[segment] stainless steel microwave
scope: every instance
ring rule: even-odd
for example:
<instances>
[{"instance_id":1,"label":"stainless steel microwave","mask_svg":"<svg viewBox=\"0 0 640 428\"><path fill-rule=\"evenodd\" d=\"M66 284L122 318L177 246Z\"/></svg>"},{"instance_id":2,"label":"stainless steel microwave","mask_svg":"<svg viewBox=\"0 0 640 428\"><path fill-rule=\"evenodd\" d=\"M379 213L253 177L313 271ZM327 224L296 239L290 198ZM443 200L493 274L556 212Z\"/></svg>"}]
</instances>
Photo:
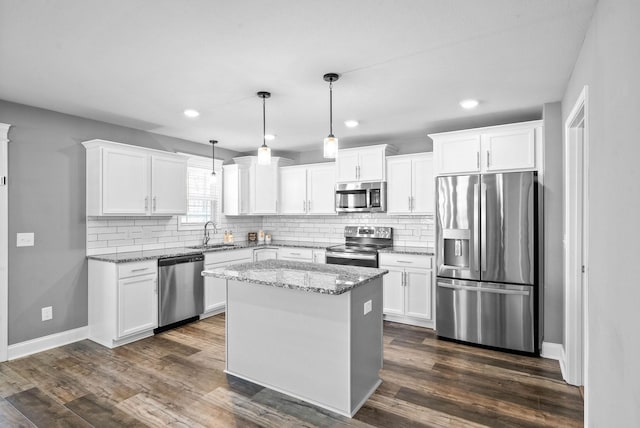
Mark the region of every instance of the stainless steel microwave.
<instances>
[{"instance_id":1,"label":"stainless steel microwave","mask_svg":"<svg viewBox=\"0 0 640 428\"><path fill-rule=\"evenodd\" d=\"M364 183L341 183L336 185L335 196L335 206L337 212L386 212L386 182L368 182Z\"/></svg>"}]
</instances>

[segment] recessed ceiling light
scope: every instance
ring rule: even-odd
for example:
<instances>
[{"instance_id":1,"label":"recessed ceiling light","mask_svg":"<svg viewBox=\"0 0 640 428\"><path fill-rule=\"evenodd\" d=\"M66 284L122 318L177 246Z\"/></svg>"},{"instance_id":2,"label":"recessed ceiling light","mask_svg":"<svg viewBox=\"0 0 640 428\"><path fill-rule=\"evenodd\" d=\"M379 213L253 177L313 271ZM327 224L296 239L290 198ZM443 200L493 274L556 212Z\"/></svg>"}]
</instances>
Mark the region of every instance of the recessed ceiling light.
<instances>
[{"instance_id":1,"label":"recessed ceiling light","mask_svg":"<svg viewBox=\"0 0 640 428\"><path fill-rule=\"evenodd\" d=\"M273 140L277 137L275 135L271 134L265 134L264 138L269 141Z\"/></svg>"},{"instance_id":2,"label":"recessed ceiling light","mask_svg":"<svg viewBox=\"0 0 640 428\"><path fill-rule=\"evenodd\" d=\"M360 123L356 120L347 120L344 123L347 127L352 128L357 127L359 124Z\"/></svg>"},{"instance_id":3,"label":"recessed ceiling light","mask_svg":"<svg viewBox=\"0 0 640 428\"><path fill-rule=\"evenodd\" d=\"M462 107L466 109L472 109L478 106L479 103L478 100L472 99L467 99L460 101L461 108Z\"/></svg>"},{"instance_id":4,"label":"recessed ceiling light","mask_svg":"<svg viewBox=\"0 0 640 428\"><path fill-rule=\"evenodd\" d=\"M200 114L199 112L193 109L187 109L183 112L185 116L191 118L195 118L199 116Z\"/></svg>"}]
</instances>

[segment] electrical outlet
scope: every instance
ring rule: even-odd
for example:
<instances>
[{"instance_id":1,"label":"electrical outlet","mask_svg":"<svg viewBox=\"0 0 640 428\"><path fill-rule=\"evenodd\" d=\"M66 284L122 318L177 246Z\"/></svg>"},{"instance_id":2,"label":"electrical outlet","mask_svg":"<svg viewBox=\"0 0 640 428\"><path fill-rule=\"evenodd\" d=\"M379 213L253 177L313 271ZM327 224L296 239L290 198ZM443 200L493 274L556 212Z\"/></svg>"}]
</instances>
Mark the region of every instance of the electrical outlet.
<instances>
[{"instance_id":1,"label":"electrical outlet","mask_svg":"<svg viewBox=\"0 0 640 428\"><path fill-rule=\"evenodd\" d=\"M53 316L52 310L52 306L48 306L50 307L44 307L41 309L41 313L42 321L44 321L51 320Z\"/></svg>"},{"instance_id":2,"label":"electrical outlet","mask_svg":"<svg viewBox=\"0 0 640 428\"><path fill-rule=\"evenodd\" d=\"M34 233L17 233L16 237L16 245L17 247L21 247L34 246Z\"/></svg>"},{"instance_id":3,"label":"electrical outlet","mask_svg":"<svg viewBox=\"0 0 640 428\"><path fill-rule=\"evenodd\" d=\"M365 315L372 311L372 300L369 300L364 303L364 315Z\"/></svg>"}]
</instances>

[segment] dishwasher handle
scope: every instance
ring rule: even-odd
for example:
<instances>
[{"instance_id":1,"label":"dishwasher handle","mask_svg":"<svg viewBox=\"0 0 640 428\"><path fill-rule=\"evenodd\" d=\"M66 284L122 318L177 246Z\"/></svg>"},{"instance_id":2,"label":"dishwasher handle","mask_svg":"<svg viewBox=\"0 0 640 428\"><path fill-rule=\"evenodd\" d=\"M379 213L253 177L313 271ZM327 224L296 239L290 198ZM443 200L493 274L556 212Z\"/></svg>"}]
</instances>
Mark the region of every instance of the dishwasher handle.
<instances>
[{"instance_id":1,"label":"dishwasher handle","mask_svg":"<svg viewBox=\"0 0 640 428\"><path fill-rule=\"evenodd\" d=\"M170 257L158 259L158 266L169 266L178 264L204 261L204 254L189 254L191 255L178 256L174 257Z\"/></svg>"}]
</instances>

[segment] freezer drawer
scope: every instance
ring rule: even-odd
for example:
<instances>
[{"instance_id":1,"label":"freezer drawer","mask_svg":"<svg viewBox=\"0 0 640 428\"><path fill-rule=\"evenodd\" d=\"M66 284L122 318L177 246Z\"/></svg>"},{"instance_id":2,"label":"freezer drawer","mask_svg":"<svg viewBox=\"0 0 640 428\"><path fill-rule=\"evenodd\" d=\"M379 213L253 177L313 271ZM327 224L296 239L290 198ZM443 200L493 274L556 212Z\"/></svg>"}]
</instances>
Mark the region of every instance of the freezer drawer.
<instances>
[{"instance_id":1,"label":"freezer drawer","mask_svg":"<svg viewBox=\"0 0 640 428\"><path fill-rule=\"evenodd\" d=\"M535 290L533 286L488 283L438 278L436 290L436 327L438 336L489 346L527 352L537 352L534 345L535 341L534 316Z\"/></svg>"}]
</instances>

